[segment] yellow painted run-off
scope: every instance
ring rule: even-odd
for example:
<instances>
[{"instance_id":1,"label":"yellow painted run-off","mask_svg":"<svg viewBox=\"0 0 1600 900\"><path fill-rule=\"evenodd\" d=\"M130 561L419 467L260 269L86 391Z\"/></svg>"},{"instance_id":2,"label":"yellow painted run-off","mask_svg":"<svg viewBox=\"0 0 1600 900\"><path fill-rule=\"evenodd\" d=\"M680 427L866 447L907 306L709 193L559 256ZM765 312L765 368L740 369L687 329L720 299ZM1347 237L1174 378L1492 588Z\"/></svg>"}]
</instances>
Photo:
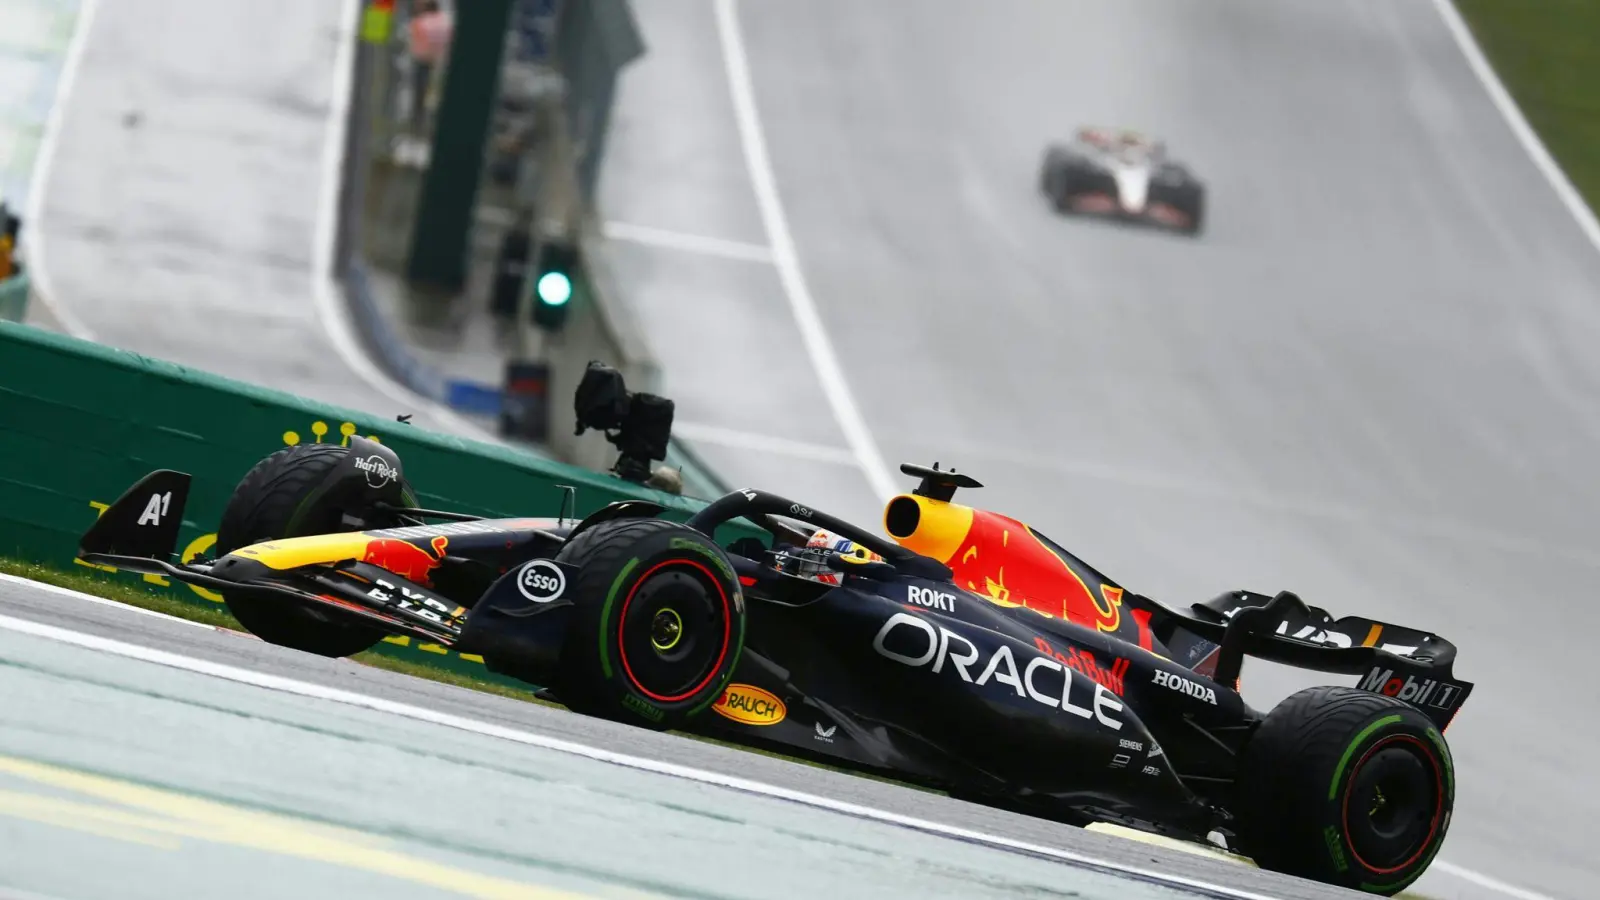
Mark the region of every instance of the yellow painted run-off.
<instances>
[{"instance_id":1,"label":"yellow painted run-off","mask_svg":"<svg viewBox=\"0 0 1600 900\"><path fill-rule=\"evenodd\" d=\"M1189 841L1180 840L1107 823L1094 823L1087 826L1085 830L1119 837L1170 849L1237 863L1253 867L1255 863L1246 857L1231 853L1213 845L1205 845Z\"/></svg>"},{"instance_id":2,"label":"yellow painted run-off","mask_svg":"<svg viewBox=\"0 0 1600 900\"><path fill-rule=\"evenodd\" d=\"M233 806L147 786L17 758L0 756L0 774L51 791L0 789L0 815L136 844L157 851L179 851L186 841L208 842L369 872L474 898L533 900L576 900L587 895L496 877L421 858L392 849L390 840L366 833Z\"/></svg>"}]
</instances>

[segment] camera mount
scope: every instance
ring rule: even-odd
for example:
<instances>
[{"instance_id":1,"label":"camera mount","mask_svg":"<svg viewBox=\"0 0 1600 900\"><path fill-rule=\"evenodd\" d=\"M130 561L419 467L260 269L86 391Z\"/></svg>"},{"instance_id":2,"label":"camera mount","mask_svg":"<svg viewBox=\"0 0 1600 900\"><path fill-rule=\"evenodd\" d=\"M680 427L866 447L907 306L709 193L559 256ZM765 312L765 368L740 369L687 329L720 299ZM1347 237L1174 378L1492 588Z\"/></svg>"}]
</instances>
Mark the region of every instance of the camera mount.
<instances>
[{"instance_id":1,"label":"camera mount","mask_svg":"<svg viewBox=\"0 0 1600 900\"><path fill-rule=\"evenodd\" d=\"M666 459L675 409L673 401L653 394L629 392L620 371L599 361L590 361L575 393L574 406L577 422L575 434L580 435L590 428L604 432L608 439L621 453L612 471L622 479L643 484L651 477L651 461Z\"/></svg>"}]
</instances>

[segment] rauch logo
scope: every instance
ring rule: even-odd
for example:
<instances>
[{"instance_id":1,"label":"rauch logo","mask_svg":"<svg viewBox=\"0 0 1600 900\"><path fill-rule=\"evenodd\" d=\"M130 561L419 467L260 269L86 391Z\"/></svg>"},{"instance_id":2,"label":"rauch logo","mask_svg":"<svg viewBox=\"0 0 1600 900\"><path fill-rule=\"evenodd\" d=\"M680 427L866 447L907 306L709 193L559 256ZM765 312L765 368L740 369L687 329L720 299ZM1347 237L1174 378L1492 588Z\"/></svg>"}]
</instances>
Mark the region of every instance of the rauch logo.
<instances>
[{"instance_id":1,"label":"rauch logo","mask_svg":"<svg viewBox=\"0 0 1600 900\"><path fill-rule=\"evenodd\" d=\"M748 725L767 726L779 723L786 717L786 707L782 700L772 693L758 687L742 684L730 684L713 707L713 711L733 721Z\"/></svg>"}]
</instances>

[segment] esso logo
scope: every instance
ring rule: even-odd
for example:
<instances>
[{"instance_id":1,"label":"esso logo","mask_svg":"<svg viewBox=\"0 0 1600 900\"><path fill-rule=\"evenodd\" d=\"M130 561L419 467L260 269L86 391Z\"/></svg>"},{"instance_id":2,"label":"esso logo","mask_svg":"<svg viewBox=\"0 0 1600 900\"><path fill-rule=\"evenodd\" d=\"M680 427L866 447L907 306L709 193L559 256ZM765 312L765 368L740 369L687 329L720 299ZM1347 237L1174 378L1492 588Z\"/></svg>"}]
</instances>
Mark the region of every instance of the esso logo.
<instances>
[{"instance_id":1,"label":"esso logo","mask_svg":"<svg viewBox=\"0 0 1600 900\"><path fill-rule=\"evenodd\" d=\"M566 575L559 567L549 560L539 559L527 563L519 573L516 580L517 589L527 599L535 603L548 603L561 597L564 592L566 584Z\"/></svg>"}]
</instances>

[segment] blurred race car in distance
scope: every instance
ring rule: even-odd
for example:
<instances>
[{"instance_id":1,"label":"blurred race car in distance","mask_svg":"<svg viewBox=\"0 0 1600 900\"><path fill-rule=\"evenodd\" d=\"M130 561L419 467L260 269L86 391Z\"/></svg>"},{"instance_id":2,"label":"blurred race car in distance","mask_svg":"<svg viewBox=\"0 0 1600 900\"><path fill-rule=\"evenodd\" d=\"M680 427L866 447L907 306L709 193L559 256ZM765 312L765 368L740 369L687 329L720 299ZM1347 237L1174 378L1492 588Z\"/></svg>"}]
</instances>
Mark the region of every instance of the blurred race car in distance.
<instances>
[{"instance_id":1,"label":"blurred race car in distance","mask_svg":"<svg viewBox=\"0 0 1600 900\"><path fill-rule=\"evenodd\" d=\"M1183 165L1170 159L1164 142L1135 131L1081 127L1070 144L1053 144L1046 149L1041 169L1040 187L1058 213L1085 214L1147 223L1194 235L1203 229L1206 186Z\"/></svg>"}]
</instances>

